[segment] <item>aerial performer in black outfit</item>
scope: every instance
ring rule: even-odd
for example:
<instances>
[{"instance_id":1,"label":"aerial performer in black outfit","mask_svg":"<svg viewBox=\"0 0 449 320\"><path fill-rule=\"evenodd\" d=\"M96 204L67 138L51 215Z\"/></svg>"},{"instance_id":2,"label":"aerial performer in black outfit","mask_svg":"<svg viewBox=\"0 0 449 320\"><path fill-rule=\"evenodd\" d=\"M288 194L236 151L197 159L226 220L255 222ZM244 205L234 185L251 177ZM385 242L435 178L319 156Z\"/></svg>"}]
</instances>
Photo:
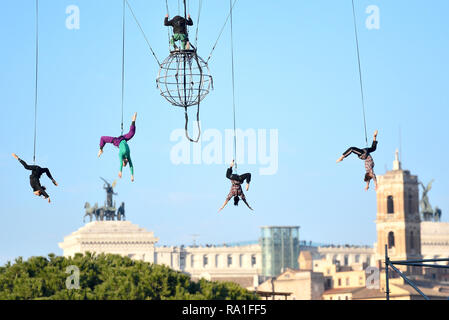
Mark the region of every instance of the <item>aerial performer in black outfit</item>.
<instances>
[{"instance_id":1,"label":"aerial performer in black outfit","mask_svg":"<svg viewBox=\"0 0 449 320\"><path fill-rule=\"evenodd\" d=\"M249 189L249 185L251 180L251 174L247 173L240 175L232 173L232 168L234 165L234 161L233 159L226 173L226 177L231 180L232 186L230 191L223 205L219 210L219 212L224 208L232 197L234 197L234 205L237 206L240 199L241 198L246 205L247 205L249 209L253 210L249 205L246 200L246 198L242 190L241 184L246 180L247 184L246 187L246 191L250 190Z\"/></svg>"},{"instance_id":2,"label":"aerial performer in black outfit","mask_svg":"<svg viewBox=\"0 0 449 320\"><path fill-rule=\"evenodd\" d=\"M30 180L30 184L33 190L33 193L38 196L43 196L46 200L47 198L49 203L51 202L49 196L46 192L46 187L40 184L40 178L44 172L56 187L58 186L57 182L53 178L48 168L42 168L36 165L29 165L24 161L18 157L14 152L12 156L20 162L24 167L26 169L31 171Z\"/></svg>"},{"instance_id":3,"label":"aerial performer in black outfit","mask_svg":"<svg viewBox=\"0 0 449 320\"><path fill-rule=\"evenodd\" d=\"M366 185L365 190L368 190L371 179L375 180L374 181L376 191L377 189L377 179L375 174L373 170L375 164L370 154L375 151L377 147L377 143L378 143L377 139L378 129L374 133L373 139L372 146L368 148L360 149L355 147L351 147L345 151L341 157L335 162L340 162L352 153L356 154L360 159L365 161L365 166L366 172L364 178Z\"/></svg>"},{"instance_id":4,"label":"aerial performer in black outfit","mask_svg":"<svg viewBox=\"0 0 449 320\"><path fill-rule=\"evenodd\" d=\"M190 13L187 17L187 21L185 18L178 15L169 21L167 13L164 20L164 25L173 27L173 35L170 40L170 44L174 47L175 50L179 50L174 41L181 41L181 49L184 50L187 48L188 51L190 49L190 45L188 37L187 26L192 26L193 22L190 16Z\"/></svg>"}]
</instances>

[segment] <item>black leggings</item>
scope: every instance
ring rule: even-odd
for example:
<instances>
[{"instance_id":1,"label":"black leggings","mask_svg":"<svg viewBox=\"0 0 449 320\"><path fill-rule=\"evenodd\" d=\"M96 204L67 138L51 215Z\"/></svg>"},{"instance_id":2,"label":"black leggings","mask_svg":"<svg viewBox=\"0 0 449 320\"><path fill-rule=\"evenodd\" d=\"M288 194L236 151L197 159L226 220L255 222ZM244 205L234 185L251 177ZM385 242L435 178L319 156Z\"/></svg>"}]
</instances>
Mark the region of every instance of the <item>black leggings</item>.
<instances>
[{"instance_id":1,"label":"black leggings","mask_svg":"<svg viewBox=\"0 0 449 320\"><path fill-rule=\"evenodd\" d=\"M346 150L343 154L344 158L348 157L351 153L357 154L356 155L360 158L363 154L367 154L367 155L377 150L377 141L373 141L372 146L368 148L360 149L356 147L351 147Z\"/></svg>"},{"instance_id":2,"label":"black leggings","mask_svg":"<svg viewBox=\"0 0 449 320\"><path fill-rule=\"evenodd\" d=\"M226 177L231 180L234 180L239 181L242 183L246 180L247 183L249 184L251 180L251 173L247 173L240 175L236 174L232 174L232 168L228 168L227 170Z\"/></svg>"},{"instance_id":3,"label":"black leggings","mask_svg":"<svg viewBox=\"0 0 449 320\"><path fill-rule=\"evenodd\" d=\"M36 165L29 165L24 161L20 158L19 161L24 167L26 169L31 171L30 180L30 184L34 192L35 191L40 191L41 195L42 195L46 198L50 197L49 196L41 185L40 182L40 178L43 173L47 175L49 179L54 180L48 168L42 168Z\"/></svg>"},{"instance_id":4,"label":"black leggings","mask_svg":"<svg viewBox=\"0 0 449 320\"><path fill-rule=\"evenodd\" d=\"M40 180L35 178L34 176L30 176L30 184L34 192L36 191L40 191L40 194L44 196L46 198L50 197L49 196L46 192L43 186L41 186L40 181Z\"/></svg>"}]
</instances>

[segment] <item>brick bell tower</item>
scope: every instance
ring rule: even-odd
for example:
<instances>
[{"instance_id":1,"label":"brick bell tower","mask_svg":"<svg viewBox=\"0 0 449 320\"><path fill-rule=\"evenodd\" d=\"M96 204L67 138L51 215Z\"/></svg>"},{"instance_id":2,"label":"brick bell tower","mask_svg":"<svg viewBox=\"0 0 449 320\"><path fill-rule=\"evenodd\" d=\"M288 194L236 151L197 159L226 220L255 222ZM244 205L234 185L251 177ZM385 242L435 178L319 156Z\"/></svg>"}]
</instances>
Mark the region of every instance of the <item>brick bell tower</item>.
<instances>
[{"instance_id":1,"label":"brick bell tower","mask_svg":"<svg viewBox=\"0 0 449 320\"><path fill-rule=\"evenodd\" d=\"M388 248L388 253L391 260L398 260L421 259L421 225L419 211L419 188L417 176L413 175L407 170L402 170L398 155L398 151L396 149L395 159L393 163L393 170L387 171L385 175L377 176L378 183L377 198L377 218L376 222L377 234L377 248L376 250L377 260L384 262L385 258L385 244ZM404 266L397 266L401 271L405 271L409 274L414 274L419 273L419 270ZM382 264L382 270L385 264Z\"/></svg>"}]
</instances>

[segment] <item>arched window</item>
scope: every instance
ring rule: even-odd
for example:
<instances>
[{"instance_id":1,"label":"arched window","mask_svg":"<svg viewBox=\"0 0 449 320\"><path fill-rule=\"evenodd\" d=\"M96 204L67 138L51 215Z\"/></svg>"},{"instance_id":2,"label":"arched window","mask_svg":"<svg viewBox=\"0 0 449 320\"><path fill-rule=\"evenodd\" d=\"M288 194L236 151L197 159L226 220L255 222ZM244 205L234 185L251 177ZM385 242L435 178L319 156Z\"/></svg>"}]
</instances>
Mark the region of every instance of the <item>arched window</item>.
<instances>
[{"instance_id":1,"label":"arched window","mask_svg":"<svg viewBox=\"0 0 449 320\"><path fill-rule=\"evenodd\" d=\"M395 239L394 234L391 230L388 234L388 247L389 249L394 247L395 245Z\"/></svg>"},{"instance_id":2,"label":"arched window","mask_svg":"<svg viewBox=\"0 0 449 320\"><path fill-rule=\"evenodd\" d=\"M391 195L387 197L387 213L389 214L393 214L394 212L394 206L393 195L392 197Z\"/></svg>"}]
</instances>

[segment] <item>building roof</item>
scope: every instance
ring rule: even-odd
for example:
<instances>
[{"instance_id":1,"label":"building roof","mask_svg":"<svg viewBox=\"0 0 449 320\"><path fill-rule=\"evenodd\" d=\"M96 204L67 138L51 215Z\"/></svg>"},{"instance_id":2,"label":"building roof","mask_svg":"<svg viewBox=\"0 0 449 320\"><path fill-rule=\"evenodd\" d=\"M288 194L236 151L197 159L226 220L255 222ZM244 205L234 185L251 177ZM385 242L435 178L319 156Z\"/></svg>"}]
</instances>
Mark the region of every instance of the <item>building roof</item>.
<instances>
[{"instance_id":1,"label":"building roof","mask_svg":"<svg viewBox=\"0 0 449 320\"><path fill-rule=\"evenodd\" d=\"M352 297L353 301L354 300L375 299L380 298L386 298L386 293L378 289L369 289L364 287L354 291ZM421 296L415 289L410 286L406 284L392 284L390 288L390 298L409 296ZM443 287L437 289L433 288L419 287L422 292L430 298L449 298L449 293L445 289L449 287ZM397 289L400 289L398 293Z\"/></svg>"},{"instance_id":2,"label":"building roof","mask_svg":"<svg viewBox=\"0 0 449 320\"><path fill-rule=\"evenodd\" d=\"M364 288L358 287L347 287L345 288L332 288L327 290L323 292L323 295L340 294L350 293L354 294L357 291Z\"/></svg>"},{"instance_id":3,"label":"building roof","mask_svg":"<svg viewBox=\"0 0 449 320\"><path fill-rule=\"evenodd\" d=\"M449 288L449 287L433 288L422 287L418 287L423 293L429 297L442 297L449 298L449 292L445 290ZM412 295L420 295L415 289L408 285L404 284L405 285L393 285L407 291Z\"/></svg>"}]
</instances>

